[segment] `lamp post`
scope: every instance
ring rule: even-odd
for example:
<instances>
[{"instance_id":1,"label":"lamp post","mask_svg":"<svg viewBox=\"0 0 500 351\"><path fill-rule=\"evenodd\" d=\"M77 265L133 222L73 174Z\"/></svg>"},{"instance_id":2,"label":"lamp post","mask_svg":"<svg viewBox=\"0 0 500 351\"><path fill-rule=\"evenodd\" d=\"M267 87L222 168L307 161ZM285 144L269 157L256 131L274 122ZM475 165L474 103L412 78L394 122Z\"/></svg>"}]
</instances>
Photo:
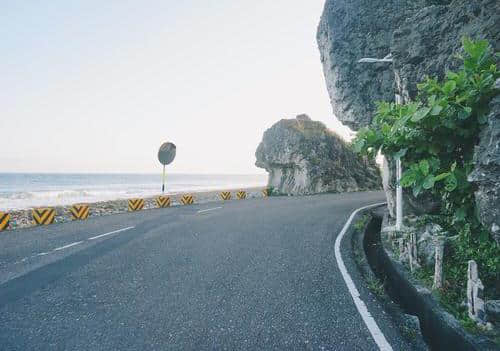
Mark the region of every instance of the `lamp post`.
<instances>
[{"instance_id":1,"label":"lamp post","mask_svg":"<svg viewBox=\"0 0 500 351\"><path fill-rule=\"evenodd\" d=\"M402 188L400 183L402 176L402 170L401 161L400 157L395 158L396 164L396 175L397 179L396 196L396 224L395 229L398 231L402 230L403 222L403 207ZM387 54L384 58L380 59L374 58L361 58L358 63L393 63L392 54ZM401 97L399 94L395 94L395 100L396 104L401 104Z\"/></svg>"}]
</instances>

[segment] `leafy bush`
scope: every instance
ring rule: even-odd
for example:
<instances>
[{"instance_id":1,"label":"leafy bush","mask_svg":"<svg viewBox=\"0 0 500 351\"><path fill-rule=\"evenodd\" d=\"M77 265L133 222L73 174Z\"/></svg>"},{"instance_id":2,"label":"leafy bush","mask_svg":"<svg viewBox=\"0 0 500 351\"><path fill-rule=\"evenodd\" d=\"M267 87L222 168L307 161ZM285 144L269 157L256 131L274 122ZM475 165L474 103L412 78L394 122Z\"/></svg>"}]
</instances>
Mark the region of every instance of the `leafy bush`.
<instances>
[{"instance_id":1,"label":"leafy bush","mask_svg":"<svg viewBox=\"0 0 500 351\"><path fill-rule=\"evenodd\" d=\"M492 287L499 278L500 268L500 249L492 239L486 229L481 225L476 212L474 197L475 186L466 179L474 167L473 160L474 146L478 144L478 138L481 128L487 123L488 103L498 92L495 88L495 82L500 76L497 64L499 54L495 54L486 40L473 41L465 37L462 41L464 54L457 57L463 61L463 67L457 72L448 72L444 81L440 82L434 78L428 78L418 86L418 95L415 100L401 105L388 102L378 102L376 112L371 125L359 131L353 145L356 152L373 157L380 151L388 157L401 157L404 172L401 181L402 187L411 189L415 198L426 192L441 200L441 224L452 234L460 234L455 244L454 256L448 259L449 272L461 289L464 283L467 260L475 259L479 266L483 280L487 286Z\"/></svg>"}]
</instances>

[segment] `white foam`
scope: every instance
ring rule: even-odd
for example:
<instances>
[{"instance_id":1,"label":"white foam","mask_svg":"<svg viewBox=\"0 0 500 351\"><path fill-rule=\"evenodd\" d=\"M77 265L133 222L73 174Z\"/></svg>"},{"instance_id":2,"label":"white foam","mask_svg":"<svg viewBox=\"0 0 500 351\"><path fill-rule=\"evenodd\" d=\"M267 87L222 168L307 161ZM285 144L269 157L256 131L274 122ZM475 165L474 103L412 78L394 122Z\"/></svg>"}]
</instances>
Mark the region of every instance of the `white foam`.
<instances>
[{"instance_id":1,"label":"white foam","mask_svg":"<svg viewBox=\"0 0 500 351\"><path fill-rule=\"evenodd\" d=\"M24 186L17 185L16 189L6 189L0 189L0 210L15 210L46 206L63 206L81 202L88 203L124 199L134 197L151 197L159 194L161 187L160 183L131 184L116 184L111 178L109 184L69 185L44 184L40 190L31 190L37 188L37 184L29 184L27 192ZM198 179L195 175L190 175L185 178L179 176L167 183L166 192L171 193L208 191L222 189L254 187L265 185L265 176L259 176L240 179L236 175L234 183L229 176L220 177L216 176L210 177L202 176Z\"/></svg>"}]
</instances>

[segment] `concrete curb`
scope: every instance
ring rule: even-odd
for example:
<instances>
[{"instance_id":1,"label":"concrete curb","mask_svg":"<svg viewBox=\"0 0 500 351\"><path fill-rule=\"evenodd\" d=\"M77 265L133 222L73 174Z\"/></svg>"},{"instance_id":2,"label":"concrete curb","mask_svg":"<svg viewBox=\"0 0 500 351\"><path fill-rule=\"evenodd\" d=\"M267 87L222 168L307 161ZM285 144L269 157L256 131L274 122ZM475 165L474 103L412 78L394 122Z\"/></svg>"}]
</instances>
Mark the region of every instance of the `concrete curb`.
<instances>
[{"instance_id":1,"label":"concrete curb","mask_svg":"<svg viewBox=\"0 0 500 351\"><path fill-rule=\"evenodd\" d=\"M354 229L351 238L351 247L356 261L357 267L361 273L361 276L367 281L378 279L370 264L370 260L366 253L367 245L369 245L367 238L373 230L380 226L379 222L378 213L382 208L377 208L360 213L358 217L368 214L372 217L361 230ZM408 318L405 318L406 313L387 296L383 297L378 296L378 299L390 317L399 328L403 337L411 344L412 350L419 351L429 350L429 346L425 342L420 330L411 337L402 332L404 328L410 328L414 327L408 323Z\"/></svg>"},{"instance_id":2,"label":"concrete curb","mask_svg":"<svg viewBox=\"0 0 500 351\"><path fill-rule=\"evenodd\" d=\"M444 309L433 296L430 290L420 285L410 275L402 264L394 260L381 241L380 230L374 239L379 243L375 246L371 245L372 250L366 253L370 259L372 267L376 272L383 275L388 288L389 295L402 307L411 314L418 316L424 337L434 350L443 350L470 351L475 350L479 351L500 350L496 345L485 337L473 335L464 330L458 320Z\"/></svg>"}]
</instances>

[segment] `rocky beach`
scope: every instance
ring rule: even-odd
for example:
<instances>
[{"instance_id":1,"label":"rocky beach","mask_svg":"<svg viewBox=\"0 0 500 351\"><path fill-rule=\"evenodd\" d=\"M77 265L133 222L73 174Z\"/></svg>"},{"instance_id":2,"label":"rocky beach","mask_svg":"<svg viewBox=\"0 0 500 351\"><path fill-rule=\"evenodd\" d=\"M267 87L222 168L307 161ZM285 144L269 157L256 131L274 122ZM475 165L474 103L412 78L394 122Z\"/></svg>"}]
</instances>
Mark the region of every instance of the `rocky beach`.
<instances>
[{"instance_id":1,"label":"rocky beach","mask_svg":"<svg viewBox=\"0 0 500 351\"><path fill-rule=\"evenodd\" d=\"M248 194L246 198L260 198L264 197L262 192L266 187L250 187L248 188L226 189L199 192L181 193L168 193L164 195L170 197L171 201L171 206L177 206L182 205L180 201L181 197L186 194L193 195L195 204L214 202L222 202L220 195L221 192L231 192L231 200L236 200L236 191L244 191ZM123 213L128 211L128 199L117 199L119 200L104 201L85 204L90 206L90 214L89 218L114 214ZM6 230L11 230L35 226L30 209L7 211L10 215L10 223ZM70 211L71 205L53 206L56 212L54 223L69 222L73 220ZM156 196L151 197L144 197L144 206L143 210L157 209Z\"/></svg>"}]
</instances>

